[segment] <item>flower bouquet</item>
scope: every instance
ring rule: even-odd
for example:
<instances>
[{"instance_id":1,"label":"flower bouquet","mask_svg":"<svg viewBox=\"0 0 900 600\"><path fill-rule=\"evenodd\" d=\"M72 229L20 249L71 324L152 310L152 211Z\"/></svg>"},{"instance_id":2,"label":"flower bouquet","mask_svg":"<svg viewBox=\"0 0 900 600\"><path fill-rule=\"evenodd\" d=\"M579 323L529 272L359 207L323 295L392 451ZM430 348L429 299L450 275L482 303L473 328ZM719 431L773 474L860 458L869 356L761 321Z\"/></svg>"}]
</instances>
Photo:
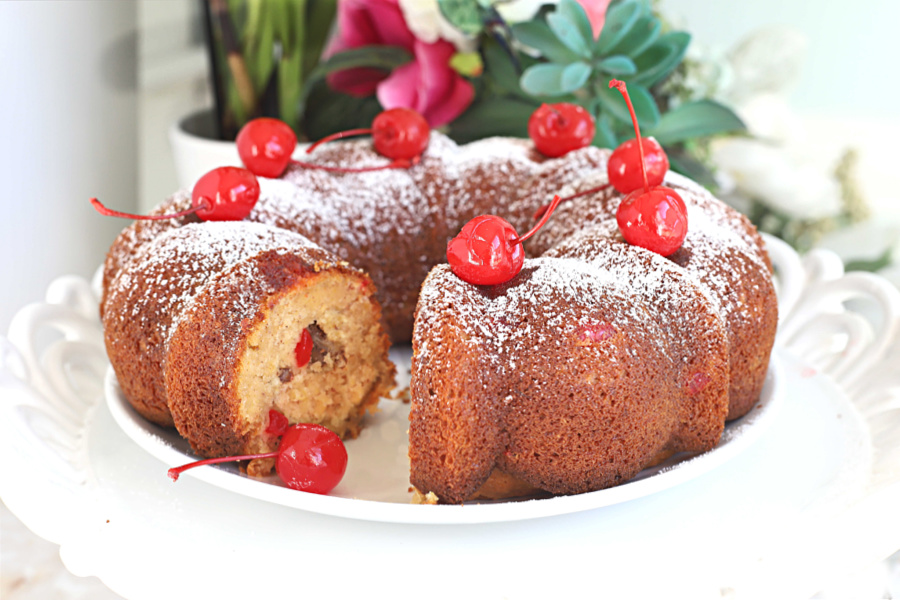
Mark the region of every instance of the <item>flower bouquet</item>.
<instances>
[{"instance_id":1,"label":"flower bouquet","mask_svg":"<svg viewBox=\"0 0 900 600\"><path fill-rule=\"evenodd\" d=\"M314 140L342 130L369 126L375 115L383 109L406 106L419 112L434 126L461 143L496 135L526 137L529 115L543 103L570 102L586 108L596 120L595 145L612 148L634 135L625 101L606 85L613 77L627 82L640 127L664 146L675 169L711 186L715 180L702 159L705 140L714 134L741 132L744 124L727 105L703 97L681 102L665 83L680 69L691 39L688 33L671 29L647 0L561 0L557 3L520 0L206 0L220 129L224 138L232 138L243 122L258 116L275 116L290 124L301 139Z\"/></svg>"}]
</instances>

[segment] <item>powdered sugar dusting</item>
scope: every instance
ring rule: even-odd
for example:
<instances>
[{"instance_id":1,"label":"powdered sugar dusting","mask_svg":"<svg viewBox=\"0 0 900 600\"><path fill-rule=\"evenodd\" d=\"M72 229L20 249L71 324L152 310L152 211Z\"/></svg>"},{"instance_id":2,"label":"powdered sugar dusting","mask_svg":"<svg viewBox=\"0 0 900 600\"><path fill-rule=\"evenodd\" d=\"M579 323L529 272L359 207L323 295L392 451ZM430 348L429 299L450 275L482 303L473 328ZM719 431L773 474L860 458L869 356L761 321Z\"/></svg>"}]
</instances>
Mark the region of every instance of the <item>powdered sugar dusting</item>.
<instances>
[{"instance_id":1,"label":"powdered sugar dusting","mask_svg":"<svg viewBox=\"0 0 900 600\"><path fill-rule=\"evenodd\" d=\"M490 137L461 147L435 131L420 164L412 168L340 174L291 166L281 179L260 178L261 197L246 221L263 224L268 241L234 243L252 223L212 224L181 221L129 227L107 265L107 274L115 275L123 265L140 257L139 275L127 268L109 289L118 295L135 286L134 277L156 277L150 288L171 290L154 311L165 312L186 306L191 295L218 270L248 269L247 278L259 277L242 259L274 240L272 231L285 230L297 233L284 247L315 247L306 238L342 259L371 273L389 324L409 322L421 283L433 266L445 261L446 243L470 217L491 212L509 220L520 233L533 225L532 214L557 194L565 196L605 185L609 151L588 147L551 160L536 153L529 141ZM528 254L547 258L526 263L525 285L500 286L489 295L459 282L440 267L421 289L420 319L426 321L442 313L457 313L456 323L471 319L480 337L501 346L534 334L523 321L507 324L510 313L536 311L536 319L575 334L591 320L576 310L554 314L539 308L544 305L574 306L620 299L624 321L638 318L626 312L649 302L673 312L698 301L734 330L758 317L746 300L747 290L771 285L763 244L746 219L685 178L670 172L665 182L680 193L688 208L689 232L682 249L667 259L623 243L614 216L623 196L610 187L563 203L545 227L525 245ZM369 138L323 145L306 158L312 163L350 168L386 165L388 160L374 152ZM179 281L155 266L188 261ZM180 247L152 257L147 246L163 246L171 235ZM169 210L189 204L189 196L181 193L158 210ZM667 329L660 335L677 347L686 346ZM172 233L180 228L193 231L182 239ZM234 306L237 314L250 308ZM671 353L666 342L661 351Z\"/></svg>"},{"instance_id":2,"label":"powdered sugar dusting","mask_svg":"<svg viewBox=\"0 0 900 600\"><path fill-rule=\"evenodd\" d=\"M291 232L255 223L227 222L190 223L180 228L170 229L142 246L133 259L133 268L122 271L109 288L107 306L117 307L118 319L138 320L134 325L144 330L153 329L160 342L165 343L189 309L190 300L222 273L265 251L273 250L283 252L307 252L318 249L312 242ZM233 299L237 312L246 312L246 307L240 306L240 296Z\"/></svg>"}]
</instances>

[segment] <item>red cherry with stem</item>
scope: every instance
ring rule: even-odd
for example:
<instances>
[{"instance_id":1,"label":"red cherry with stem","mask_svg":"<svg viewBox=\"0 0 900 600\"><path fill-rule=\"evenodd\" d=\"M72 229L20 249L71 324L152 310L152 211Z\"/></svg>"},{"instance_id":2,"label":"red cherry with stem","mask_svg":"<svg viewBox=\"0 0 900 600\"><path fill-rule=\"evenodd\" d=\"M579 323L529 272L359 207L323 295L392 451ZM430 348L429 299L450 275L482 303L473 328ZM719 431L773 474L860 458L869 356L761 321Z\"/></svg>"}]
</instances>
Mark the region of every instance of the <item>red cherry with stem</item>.
<instances>
[{"instance_id":1,"label":"red cherry with stem","mask_svg":"<svg viewBox=\"0 0 900 600\"><path fill-rule=\"evenodd\" d=\"M273 178L281 176L290 163L305 168L344 173L410 168L420 162L421 155L427 147L430 135L430 128L424 117L411 109L397 108L381 112L374 120L371 128L354 129L330 135L307 148L307 154L323 143L353 135L372 134L375 150L392 161L383 166L355 168L331 166L292 160L291 156L296 146L296 136L287 124L277 119L261 118L250 121L241 129L236 140L239 155L245 166L256 175Z\"/></svg>"},{"instance_id":2,"label":"red cherry with stem","mask_svg":"<svg viewBox=\"0 0 900 600\"><path fill-rule=\"evenodd\" d=\"M524 250L518 242L518 236L511 224L499 217L491 215L481 215L470 220L461 230L459 234L448 243L447 258L451 271L464 281L478 285L494 285L506 282L521 270L524 260Z\"/></svg>"},{"instance_id":3,"label":"red cherry with stem","mask_svg":"<svg viewBox=\"0 0 900 600\"><path fill-rule=\"evenodd\" d=\"M610 183L620 193L626 194L643 187L644 180L641 168L641 155L643 151L643 165L646 170L647 184L652 187L661 185L670 165L666 154L662 147L653 137L642 139L635 138L622 143L611 155L607 163L607 172Z\"/></svg>"},{"instance_id":4,"label":"red cherry with stem","mask_svg":"<svg viewBox=\"0 0 900 600\"><path fill-rule=\"evenodd\" d=\"M248 170L237 167L219 167L203 175L194 186L192 193L192 208L174 213L163 215L137 215L108 209L96 197L90 200L93 207L102 215L140 220L159 220L175 218L193 214L206 221L215 221L242 220L248 216L258 200L260 193L260 187L256 176Z\"/></svg>"},{"instance_id":5,"label":"red cherry with stem","mask_svg":"<svg viewBox=\"0 0 900 600\"><path fill-rule=\"evenodd\" d=\"M371 134L373 138L373 145L378 153L388 158L403 160L412 160L421 156L427 147L431 130L425 118L416 111L406 108L393 108L381 112L374 119L371 128L355 129L336 133L319 140L307 149L307 153L313 152L319 145L335 139L339 139L353 135Z\"/></svg>"},{"instance_id":6,"label":"red cherry with stem","mask_svg":"<svg viewBox=\"0 0 900 600\"><path fill-rule=\"evenodd\" d=\"M316 493L325 494L332 490L341 480L346 470L348 457L344 444L336 434L321 425L307 424L299 424L292 427L285 433L279 446L279 455L276 460L276 469L280 477L290 488Z\"/></svg>"},{"instance_id":7,"label":"red cherry with stem","mask_svg":"<svg viewBox=\"0 0 900 600\"><path fill-rule=\"evenodd\" d=\"M195 467L232 461L276 458L276 471L284 483L290 488L319 494L325 494L332 490L341 480L346 470L348 456L344 444L335 433L320 425L315 424L301 423L289 427L282 437L277 451L258 454L206 459L169 469L168 476L176 482L182 472Z\"/></svg>"},{"instance_id":8,"label":"red cherry with stem","mask_svg":"<svg viewBox=\"0 0 900 600\"><path fill-rule=\"evenodd\" d=\"M529 119L528 126L529 135L539 152L549 157L559 157L573 150L579 149L590 145L595 135L595 122L589 112L580 106L568 103L543 104L533 112Z\"/></svg>"},{"instance_id":9,"label":"red cherry with stem","mask_svg":"<svg viewBox=\"0 0 900 600\"><path fill-rule=\"evenodd\" d=\"M306 366L310 362L313 348L313 339L308 329L303 329L300 339L295 347L295 359L298 367L301 368Z\"/></svg>"},{"instance_id":10,"label":"red cherry with stem","mask_svg":"<svg viewBox=\"0 0 900 600\"><path fill-rule=\"evenodd\" d=\"M644 163L644 156L638 122L625 83L615 79L610 81L609 86L618 89L626 101L635 130L643 188L632 191L621 202L617 211L617 222L624 238L628 243L642 247L665 256L671 255L682 245L687 233L687 211L683 200L674 189L662 186L650 187Z\"/></svg>"},{"instance_id":11,"label":"red cherry with stem","mask_svg":"<svg viewBox=\"0 0 900 600\"><path fill-rule=\"evenodd\" d=\"M334 172L364 172L391 169L409 168L418 163L429 142L431 130L426 120L418 113L408 108L396 108L382 111L373 121L372 127L349 130L333 134L322 139L307 148L307 153L313 152L322 143L354 135L371 134L373 138L373 144L377 152L392 160L386 165L374 167L352 168L321 165L293 160L291 163L305 168L318 169Z\"/></svg>"},{"instance_id":12,"label":"red cherry with stem","mask_svg":"<svg viewBox=\"0 0 900 600\"><path fill-rule=\"evenodd\" d=\"M411 160L420 156L428 146L431 130L427 120L417 112L407 108L394 108L382 112L373 120L372 129L373 141L376 151L389 158Z\"/></svg>"},{"instance_id":13,"label":"red cherry with stem","mask_svg":"<svg viewBox=\"0 0 900 600\"><path fill-rule=\"evenodd\" d=\"M283 121L271 118L258 118L250 121L243 126L237 135L236 142L238 153L244 165L256 175L273 178L281 176L291 159L291 155L296 147L297 139L292 129Z\"/></svg>"},{"instance_id":14,"label":"red cherry with stem","mask_svg":"<svg viewBox=\"0 0 900 600\"><path fill-rule=\"evenodd\" d=\"M202 220L213 221L241 220L247 217L252 210L260 196L260 188L258 180L254 174L246 169L235 167L219 167L207 173L198 180L192 191L192 205L197 206L204 203L208 204L211 208L198 210L197 214Z\"/></svg>"},{"instance_id":15,"label":"red cherry with stem","mask_svg":"<svg viewBox=\"0 0 900 600\"><path fill-rule=\"evenodd\" d=\"M680 248L686 236L688 226L686 212L682 209L683 201L672 189L659 186L647 192L636 191L631 193L622 201L616 214L617 222L624 238L630 244L650 250L664 256L669 256Z\"/></svg>"},{"instance_id":16,"label":"red cherry with stem","mask_svg":"<svg viewBox=\"0 0 900 600\"><path fill-rule=\"evenodd\" d=\"M612 154L607 164L610 183L584 190L561 199L562 202L602 191L612 186L621 193L627 193L643 187L643 179L640 169L640 157L637 140L633 139L620 145ZM647 138L642 141L646 152L645 156L648 182L651 186L657 186L661 184L669 167L668 159L662 147L652 138ZM533 217L536 221L550 208L548 204L538 208Z\"/></svg>"},{"instance_id":17,"label":"red cherry with stem","mask_svg":"<svg viewBox=\"0 0 900 600\"><path fill-rule=\"evenodd\" d=\"M519 238L511 224L499 217L491 215L481 215L469 221L461 230L459 234L448 243L447 252L447 259L452 272L466 282L478 285L495 285L507 282L520 272L524 262L524 252L522 243L531 237L544 225L560 202L560 197L556 196L542 219L527 233Z\"/></svg>"}]
</instances>

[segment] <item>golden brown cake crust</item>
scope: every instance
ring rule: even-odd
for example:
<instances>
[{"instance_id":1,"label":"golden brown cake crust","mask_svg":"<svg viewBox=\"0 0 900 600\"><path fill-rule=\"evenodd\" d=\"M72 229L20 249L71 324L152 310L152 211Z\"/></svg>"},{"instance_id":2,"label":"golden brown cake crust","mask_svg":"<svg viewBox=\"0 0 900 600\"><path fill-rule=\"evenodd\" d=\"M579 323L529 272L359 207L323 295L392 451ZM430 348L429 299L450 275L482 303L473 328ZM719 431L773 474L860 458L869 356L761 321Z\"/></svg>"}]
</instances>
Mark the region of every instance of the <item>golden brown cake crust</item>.
<instances>
[{"instance_id":1,"label":"golden brown cake crust","mask_svg":"<svg viewBox=\"0 0 900 600\"><path fill-rule=\"evenodd\" d=\"M196 294L223 270L268 249L280 248L304 253L308 261L325 260L336 262L335 258L294 234L255 224L249 225L229 223L195 223L180 227L161 227L156 235L137 245L124 244L126 254L110 253L111 257L127 256L124 269L117 269L118 277L105 286L102 310L107 351L123 392L139 413L157 424L172 426L173 422L167 404L167 396L163 375L169 339L182 312ZM146 228L134 229L146 233Z\"/></svg>"},{"instance_id":2,"label":"golden brown cake crust","mask_svg":"<svg viewBox=\"0 0 900 600\"><path fill-rule=\"evenodd\" d=\"M686 277L672 265L661 279L635 294L636 279L623 276L635 256L593 264L567 257L532 259L513 281L493 289L464 284L444 267L436 267L423 287L417 318L414 348L410 429L411 483L422 492L433 492L444 502L461 502L473 495L496 469L551 493L578 493L622 483L650 464L661 451L705 451L718 444L728 406L727 338L721 320L708 298L692 286L679 287ZM669 327L668 311L687 309L691 312L679 320L680 328ZM626 255L638 249L623 245ZM702 386L692 385L700 373ZM647 253L645 263L657 260Z\"/></svg>"},{"instance_id":3,"label":"golden brown cake crust","mask_svg":"<svg viewBox=\"0 0 900 600\"><path fill-rule=\"evenodd\" d=\"M357 320L370 321L363 345L373 354L367 358L366 388L354 393L352 408L340 407L341 415L329 422L325 415L307 420L326 423L340 435L356 435L362 414L393 386L394 367L387 358L389 342L380 325L380 311L370 277L295 233L257 223L210 222L165 229L156 237L138 246L106 289L103 316L106 342L110 359L125 396L142 415L158 424L175 426L199 455L210 456L272 451L278 439L265 433L267 411L284 393L289 380L260 384L273 395L261 409L249 411L247 395L239 393L240 369L248 353L249 336L289 297L306 297L325 282L356 302ZM308 322L331 315L331 306L307 306L306 321L287 333L290 361L297 338ZM323 364L308 368L322 371Z\"/></svg>"},{"instance_id":4,"label":"golden brown cake crust","mask_svg":"<svg viewBox=\"0 0 900 600\"><path fill-rule=\"evenodd\" d=\"M247 351L248 333L268 317L268 313L284 293L300 291L326 269L339 269L348 276L361 278L365 276L353 269L335 262L310 261L294 254L284 254L270 249L217 276L216 286L209 286L193 298L190 310L171 338L165 372L166 386L169 392L168 404L179 432L191 442L193 450L201 456L219 456L268 451L275 448L255 448L249 443L259 432L242 418L241 399L237 392L239 362ZM378 395L365 399L360 407L361 411L378 400ZM232 309L223 311L222 306Z\"/></svg>"},{"instance_id":5,"label":"golden brown cake crust","mask_svg":"<svg viewBox=\"0 0 900 600\"><path fill-rule=\"evenodd\" d=\"M552 493L577 493L623 483L666 453L707 451L717 445L726 420L745 415L761 394L778 314L769 260L756 229L743 217L685 178L669 173L666 183L678 189L688 208L689 233L681 249L668 259L624 243L614 217L622 196L611 188L563 203L546 226L526 246L531 256L518 276L503 286L484 288L462 282L445 267L434 268L422 288L415 327L410 435L411 481L421 493L435 493L442 503L467 501L496 471ZM518 215L532 214L536 197L571 194L606 184L606 151L593 149L574 155L568 168L544 173L530 180L531 198L519 195L513 206ZM559 294L568 294L571 300L560 303ZM575 282L587 278L580 289Z\"/></svg>"},{"instance_id":6,"label":"golden brown cake crust","mask_svg":"<svg viewBox=\"0 0 900 600\"><path fill-rule=\"evenodd\" d=\"M529 141L492 138L462 146L435 132L420 164L411 169L337 175L292 166L280 180L260 179L262 196L245 223L282 229L312 240L329 254L332 265L344 260L372 275L391 339L414 342L410 448L413 484L424 493L435 492L442 501L463 502L495 471L553 493L573 493L620 483L666 452L707 450L717 443L724 421L744 415L760 396L778 318L770 265L761 239L746 219L685 178L669 173L665 182L680 192L689 210L689 231L683 247L668 260L623 243L614 219L621 196L611 189L563 203L548 224L525 247L534 260L511 283L488 290L462 284L443 265L447 242L469 218L487 212L504 217L521 233L532 226L534 212L558 193L564 196L605 184L608 151L588 147L551 160L536 154ZM215 409L200 408L218 385L224 398L233 393L236 350L216 353L218 336L203 340L204 332L216 331L238 342L269 317L261 296L252 315L235 321L204 312L220 300L214 288L192 281L181 284L197 318L175 323L164 314L169 301L156 298L137 303L143 338L108 324L110 355L136 376L127 384L137 406L147 417L164 423L171 396L159 403L161 384L148 365L166 364L167 340L177 351L171 368L196 375L203 384L196 388L172 374L172 386L191 408L178 408L186 423L203 423L197 447L212 452L266 442L237 419L233 401L220 402ZM150 265L154 240L205 225L190 218L133 224L115 242L104 267L105 292L101 312L135 310L122 274L134 271L139 290L167 272L162 265ZM321 163L357 167L384 165L367 139L326 145L314 154ZM271 255L267 258L293 274L282 281L287 298L309 277ZM189 208L191 198L180 192L153 212L162 213ZM202 438L215 427L229 429L229 436Z\"/></svg>"}]
</instances>

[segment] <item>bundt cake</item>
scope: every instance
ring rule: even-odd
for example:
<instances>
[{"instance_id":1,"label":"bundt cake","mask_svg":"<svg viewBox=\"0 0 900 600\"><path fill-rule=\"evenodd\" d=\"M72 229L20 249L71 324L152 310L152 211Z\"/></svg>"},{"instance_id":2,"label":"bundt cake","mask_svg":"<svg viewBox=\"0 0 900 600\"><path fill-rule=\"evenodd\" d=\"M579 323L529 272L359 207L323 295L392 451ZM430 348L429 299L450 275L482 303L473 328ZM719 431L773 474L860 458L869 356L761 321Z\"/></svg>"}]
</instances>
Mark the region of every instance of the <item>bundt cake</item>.
<instances>
[{"instance_id":1,"label":"bundt cake","mask_svg":"<svg viewBox=\"0 0 900 600\"><path fill-rule=\"evenodd\" d=\"M255 222L204 222L169 228L135 248L107 286L103 307L106 347L123 393L139 413L156 424L174 425L201 457L270 452L278 446L278 436L269 430L271 409L279 412L291 422L318 423L343 436L355 436L364 412L393 387L394 367L386 357L389 343L380 321L380 310L370 277L295 233ZM249 472L259 474L270 470L274 460L250 462Z\"/></svg>"},{"instance_id":2,"label":"bundt cake","mask_svg":"<svg viewBox=\"0 0 900 600\"><path fill-rule=\"evenodd\" d=\"M474 286L459 279L444 264L448 242L470 218L487 213L500 215L523 232L553 194L569 195L605 183L609 151L587 146L555 159L540 155L529 140L491 138L461 146L434 131L419 164L411 168L337 174L291 165L279 179L260 178L261 196L245 221L221 227L189 217L131 224L116 240L105 262L102 313L110 356L128 399L147 417L163 423L170 418L201 455L235 451L250 440L265 446L263 410L276 405L293 420L308 417L279 394L299 376L283 368L300 328L321 328L322 350L346 370L322 368L319 402L353 384L359 393L338 403L354 416L387 388L391 379L384 354L386 346L374 323L380 317L392 342L413 342L410 429L411 482L422 494L433 493L443 502L461 502L502 480L519 490L536 488L554 493L578 493L624 482L666 452L701 452L716 445L725 421L745 414L759 397L774 336L776 308L768 258L751 223L688 180L670 173L666 182L683 194L691 224L683 247L668 259L622 242L614 217L621 195L610 189L562 203L548 224L525 246L531 257L514 280L495 287ZM316 151L317 162L356 168L385 164L368 139L327 144ZM181 192L155 209L159 215L190 207L191 197ZM206 274L206 263L228 263L222 274ZM219 242L191 243L209 229ZM298 317L276 312L281 305L302 309ZM367 347L355 365L350 355L358 345ZM334 323L352 320L347 338ZM245 230L270 241L245 242ZM340 374L370 373L360 383ZM255 366L245 368L247 352L255 352ZM334 409L312 410L313 421ZM252 418L236 409L250 404Z\"/></svg>"},{"instance_id":3,"label":"bundt cake","mask_svg":"<svg viewBox=\"0 0 900 600\"><path fill-rule=\"evenodd\" d=\"M690 226L683 246L669 258L624 242L615 218L621 195L612 190L564 202L529 246L540 257L526 260L522 272L504 285L489 287L466 284L443 264L432 271L424 283L417 310L413 347L410 429L411 482L422 494L433 493L442 503L540 490L558 494L579 493L616 485L675 452L703 452L717 446L726 420L744 415L759 399L778 318L768 258L752 225L689 180L670 173L666 183L675 188L687 204ZM569 194L605 183L605 168L599 168L571 189L554 177L532 183L534 189Z\"/></svg>"}]
</instances>

